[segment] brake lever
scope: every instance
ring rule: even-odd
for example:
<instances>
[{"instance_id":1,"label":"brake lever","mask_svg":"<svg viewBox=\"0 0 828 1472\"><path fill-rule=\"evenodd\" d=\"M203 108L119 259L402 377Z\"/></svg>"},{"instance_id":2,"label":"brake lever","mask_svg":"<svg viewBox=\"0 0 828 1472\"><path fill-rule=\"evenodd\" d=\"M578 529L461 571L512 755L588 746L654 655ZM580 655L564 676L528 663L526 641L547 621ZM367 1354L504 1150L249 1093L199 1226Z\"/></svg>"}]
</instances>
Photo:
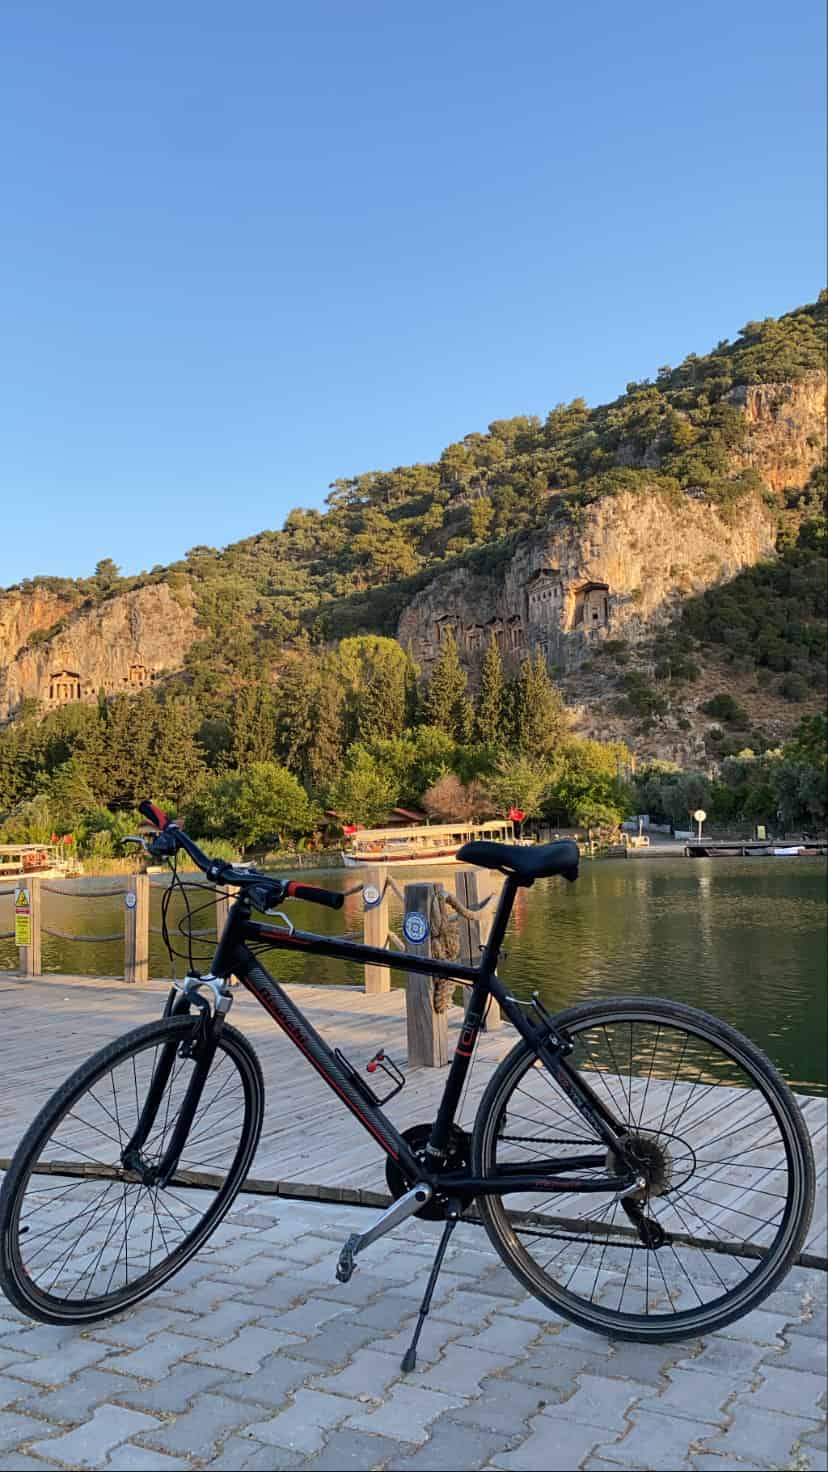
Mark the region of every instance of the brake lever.
<instances>
[{"instance_id":1,"label":"brake lever","mask_svg":"<svg viewBox=\"0 0 828 1472\"><path fill-rule=\"evenodd\" d=\"M144 836L127 836L123 837L119 840L122 845L126 845L133 844L144 849L145 852L149 853L149 843Z\"/></svg>"}]
</instances>

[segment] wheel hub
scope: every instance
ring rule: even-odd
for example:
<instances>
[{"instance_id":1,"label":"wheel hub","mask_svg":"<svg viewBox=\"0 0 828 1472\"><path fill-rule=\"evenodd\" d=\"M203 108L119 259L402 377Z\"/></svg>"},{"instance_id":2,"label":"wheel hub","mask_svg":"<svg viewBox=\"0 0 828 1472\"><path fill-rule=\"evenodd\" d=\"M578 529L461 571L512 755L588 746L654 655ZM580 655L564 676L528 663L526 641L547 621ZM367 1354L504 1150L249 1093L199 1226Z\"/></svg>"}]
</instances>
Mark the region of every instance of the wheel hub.
<instances>
[{"instance_id":1,"label":"wheel hub","mask_svg":"<svg viewBox=\"0 0 828 1472\"><path fill-rule=\"evenodd\" d=\"M645 1180L646 1185L639 1190L630 1192L626 1198L632 1200L645 1200L666 1195L673 1185L674 1173L674 1155L667 1141L673 1138L660 1132L637 1130L624 1137L624 1145L635 1165L637 1174ZM616 1175L625 1169L625 1162L611 1150L607 1157L607 1169Z\"/></svg>"}]
</instances>

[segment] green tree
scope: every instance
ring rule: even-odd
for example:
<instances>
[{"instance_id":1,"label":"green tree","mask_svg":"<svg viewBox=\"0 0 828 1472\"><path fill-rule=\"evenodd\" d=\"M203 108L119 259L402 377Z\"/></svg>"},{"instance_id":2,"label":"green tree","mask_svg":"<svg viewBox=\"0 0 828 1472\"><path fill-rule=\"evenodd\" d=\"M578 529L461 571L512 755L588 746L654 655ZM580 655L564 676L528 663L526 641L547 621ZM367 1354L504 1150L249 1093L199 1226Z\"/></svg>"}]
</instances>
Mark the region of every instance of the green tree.
<instances>
[{"instance_id":1,"label":"green tree","mask_svg":"<svg viewBox=\"0 0 828 1472\"><path fill-rule=\"evenodd\" d=\"M567 723L564 701L550 679L542 650L537 650L534 657L527 657L523 662L514 695L514 712L513 717L515 742L520 752L531 759L540 762L550 761L560 745L566 731Z\"/></svg>"},{"instance_id":2,"label":"green tree","mask_svg":"<svg viewBox=\"0 0 828 1472\"><path fill-rule=\"evenodd\" d=\"M492 634L483 659L475 722L475 737L481 744L494 747L500 744L504 736L504 677L500 652L494 635Z\"/></svg>"},{"instance_id":3,"label":"green tree","mask_svg":"<svg viewBox=\"0 0 828 1472\"><path fill-rule=\"evenodd\" d=\"M617 742L609 743L569 737L560 746L550 793L556 809L564 812L574 821L584 825L587 819L577 814L599 806L617 814L617 820L632 810L633 798L624 776L631 764L632 754L624 743Z\"/></svg>"},{"instance_id":4,"label":"green tree","mask_svg":"<svg viewBox=\"0 0 828 1472\"><path fill-rule=\"evenodd\" d=\"M492 772L484 781L485 788L495 805L498 812L505 816L512 807L520 808L529 818L538 816L542 813L549 789L552 773L547 763L519 752L501 752L497 758Z\"/></svg>"},{"instance_id":5,"label":"green tree","mask_svg":"<svg viewBox=\"0 0 828 1472\"><path fill-rule=\"evenodd\" d=\"M440 728L456 740L464 741L470 733L471 714L467 691L467 676L460 663L456 642L452 630L448 628L431 675L423 705L423 713L427 724Z\"/></svg>"},{"instance_id":6,"label":"green tree","mask_svg":"<svg viewBox=\"0 0 828 1472\"><path fill-rule=\"evenodd\" d=\"M398 779L393 770L385 766L363 746L356 744L351 750L343 772L329 790L328 797L329 805L344 821L364 827L382 826L398 800Z\"/></svg>"}]
</instances>

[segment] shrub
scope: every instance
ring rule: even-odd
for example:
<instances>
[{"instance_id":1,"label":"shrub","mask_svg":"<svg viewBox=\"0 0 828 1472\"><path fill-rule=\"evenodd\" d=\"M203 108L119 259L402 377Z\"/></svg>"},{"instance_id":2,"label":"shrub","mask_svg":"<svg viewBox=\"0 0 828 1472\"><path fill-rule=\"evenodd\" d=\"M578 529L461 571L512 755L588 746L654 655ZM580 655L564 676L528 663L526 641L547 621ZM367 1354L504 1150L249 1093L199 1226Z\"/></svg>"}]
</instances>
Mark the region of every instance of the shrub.
<instances>
[{"instance_id":1,"label":"shrub","mask_svg":"<svg viewBox=\"0 0 828 1472\"><path fill-rule=\"evenodd\" d=\"M780 681L777 687L777 691L782 697L791 702L801 702L805 700L810 692L808 683L801 674L790 672Z\"/></svg>"},{"instance_id":2,"label":"shrub","mask_svg":"<svg viewBox=\"0 0 828 1472\"><path fill-rule=\"evenodd\" d=\"M733 726L743 727L747 725L749 718L745 711L730 694L722 692L716 695L699 708L712 718Z\"/></svg>"}]
</instances>

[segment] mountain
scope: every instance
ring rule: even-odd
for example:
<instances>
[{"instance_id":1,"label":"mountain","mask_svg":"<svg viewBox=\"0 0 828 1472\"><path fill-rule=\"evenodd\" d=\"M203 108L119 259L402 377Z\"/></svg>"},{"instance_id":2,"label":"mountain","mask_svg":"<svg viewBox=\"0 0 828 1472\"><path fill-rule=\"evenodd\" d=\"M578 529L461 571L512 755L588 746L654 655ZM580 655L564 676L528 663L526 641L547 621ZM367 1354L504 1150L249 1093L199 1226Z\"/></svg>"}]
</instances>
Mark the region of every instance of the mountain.
<instances>
[{"instance_id":1,"label":"mountain","mask_svg":"<svg viewBox=\"0 0 828 1472\"><path fill-rule=\"evenodd\" d=\"M182 561L128 578L106 562L87 580L36 576L0 594L0 722L24 713L149 691L193 691L209 715L256 674L278 678L298 648L320 647L361 632L396 636L427 676L450 628L474 684L487 643L494 633L507 666L541 647L586 733L634 738L642 752L699 757L711 722L699 712L719 689L737 693L768 739L783 733L821 697L819 641L811 636L819 615L821 475L825 454L825 348L828 293L816 302L744 327L737 339L634 384L612 403L591 409L578 397L546 415L499 420L447 447L437 462L370 472L333 483L325 511L295 509L279 531L266 531L221 550L195 546ZM735 621L743 637L730 646L721 619ZM723 615L714 600L729 588Z\"/></svg>"}]
</instances>

